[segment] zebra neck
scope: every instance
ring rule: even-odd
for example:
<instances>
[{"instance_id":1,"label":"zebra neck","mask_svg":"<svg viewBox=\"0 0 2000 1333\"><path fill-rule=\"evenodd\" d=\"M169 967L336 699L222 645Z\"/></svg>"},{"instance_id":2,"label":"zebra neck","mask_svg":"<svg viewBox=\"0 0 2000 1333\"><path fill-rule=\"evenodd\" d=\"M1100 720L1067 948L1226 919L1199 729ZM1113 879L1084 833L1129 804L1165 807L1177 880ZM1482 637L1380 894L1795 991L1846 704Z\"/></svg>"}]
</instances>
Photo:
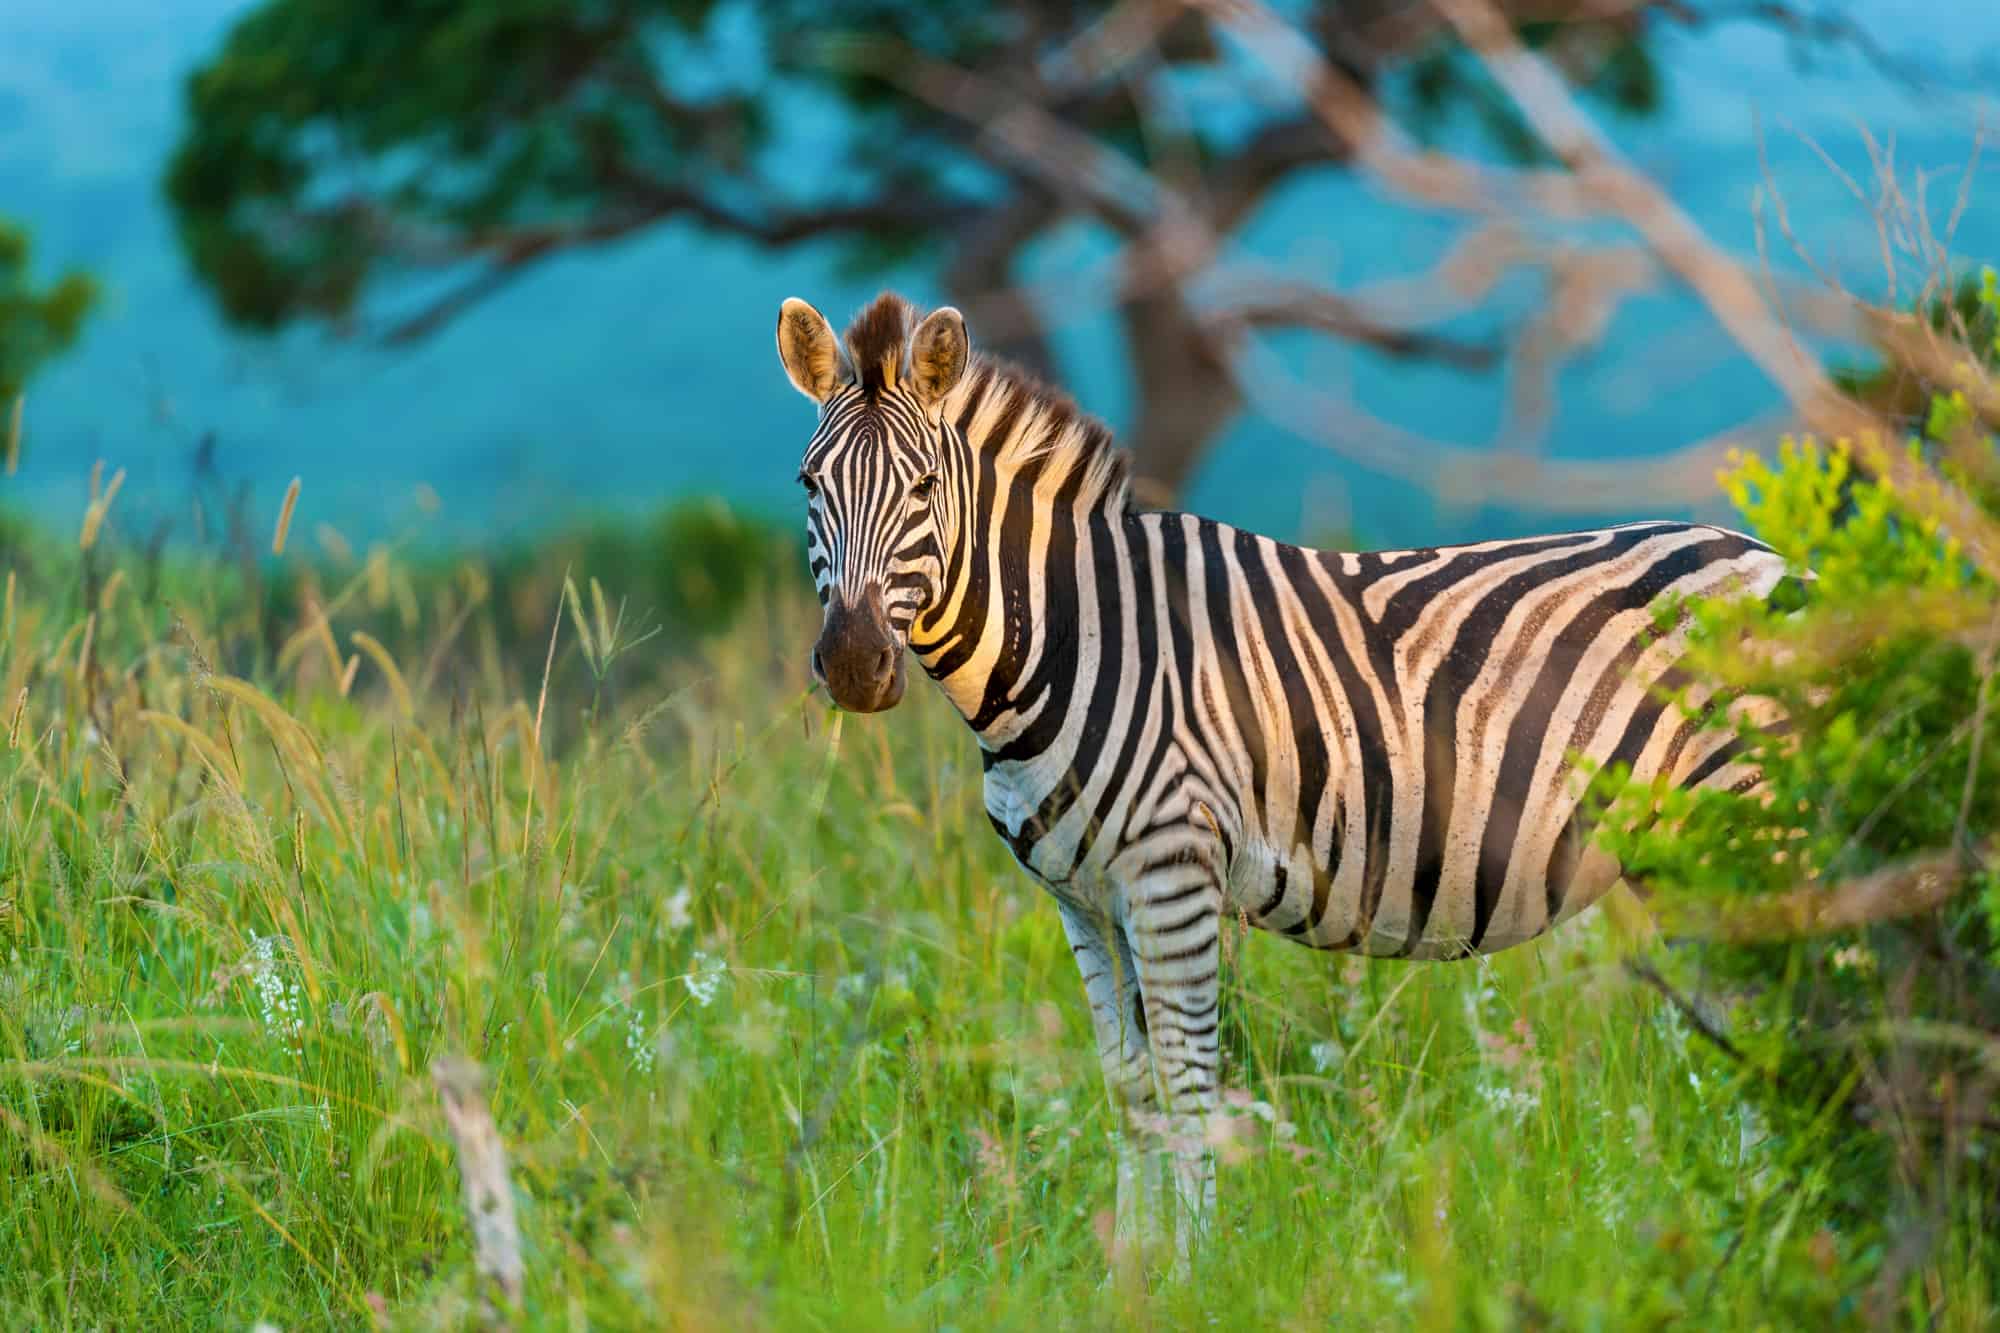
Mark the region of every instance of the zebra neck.
<instances>
[{"instance_id":1,"label":"zebra neck","mask_svg":"<svg viewBox=\"0 0 2000 1333\"><path fill-rule=\"evenodd\" d=\"M1087 605L1097 600L1088 585L1107 562L1106 548L1125 515L1101 504L1080 505L1033 475L1002 476L991 497L976 495L946 559L945 596L914 625L911 644L922 664L971 727L990 756L1041 752L1036 737L1061 724L1062 702L1085 669Z\"/></svg>"},{"instance_id":2,"label":"zebra neck","mask_svg":"<svg viewBox=\"0 0 2000 1333\"><path fill-rule=\"evenodd\" d=\"M1061 721L1062 702L1090 663L1084 660L1094 635L1097 571L1118 568L1109 551L1132 512L1126 456L1103 424L1082 414L1066 397L1003 363L981 359L944 404L945 456L942 471L950 516L944 525L945 566L936 599L912 625L911 646L992 754L1018 752Z\"/></svg>"}]
</instances>

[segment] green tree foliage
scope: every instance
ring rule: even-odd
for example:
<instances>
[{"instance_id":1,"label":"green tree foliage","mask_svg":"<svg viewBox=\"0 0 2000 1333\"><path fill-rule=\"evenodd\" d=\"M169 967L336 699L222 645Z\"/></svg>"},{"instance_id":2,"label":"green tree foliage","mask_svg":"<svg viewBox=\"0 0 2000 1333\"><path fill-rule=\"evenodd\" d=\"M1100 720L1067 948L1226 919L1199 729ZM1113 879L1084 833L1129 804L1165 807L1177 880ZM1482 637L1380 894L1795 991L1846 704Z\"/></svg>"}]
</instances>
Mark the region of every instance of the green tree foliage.
<instances>
[{"instance_id":1,"label":"green tree foliage","mask_svg":"<svg viewBox=\"0 0 2000 1333\"><path fill-rule=\"evenodd\" d=\"M1950 1253L1991 1277L1997 1256L1988 1238L2000 1185L2000 919L2000 714L1993 687L2000 650L2000 597L1957 540L1884 481L1860 474L1846 446L1788 441L1775 463L1744 461L1726 481L1750 528L1815 578L1804 589L1787 585L1765 605L1695 609L1704 669L1784 707L1791 730L1778 737L1743 726L1743 742L1768 777L1768 795L1661 793L1606 774L1608 840L1670 924L1706 942L1677 957L1737 996L1728 1038L1772 1130L1770 1159L1806 1189L1832 1194L1855 1250L1881 1263L1876 1313L1894 1308L1917 1265ZM2000 294L1989 269L1956 320L1939 320L1975 393L1936 394L1911 452L2000 517L1995 421L1972 406L1995 401L1978 363L1992 360Z\"/></svg>"},{"instance_id":2,"label":"green tree foliage","mask_svg":"<svg viewBox=\"0 0 2000 1333\"><path fill-rule=\"evenodd\" d=\"M75 341L99 294L95 283L83 273L69 272L46 287L36 287L31 274L32 245L27 231L19 226L0 219L0 412L6 412L36 372Z\"/></svg>"},{"instance_id":3,"label":"green tree foliage","mask_svg":"<svg viewBox=\"0 0 2000 1333\"><path fill-rule=\"evenodd\" d=\"M1002 351L1047 370L1051 354L1008 292L1023 248L1079 216L1137 245L1150 222L1116 202L1064 193L977 124L913 95L902 74L966 69L1032 99L1060 123L1162 171L1201 163L1203 223L1226 237L1295 171L1343 166L1349 152L1304 108L1262 104L1192 11L1158 34L1155 54L1130 62L1105 59L1107 0L1068 5L1026 0L969 8L885 0L725 4L712 0L491 0L475 5L397 0L264 0L188 82L186 128L166 176L186 253L231 320L261 330L308 318L343 328L379 325L391 341L424 335L542 260L679 220L769 246L836 237L864 270L926 251L941 259L946 284L977 325L1009 332ZM1463 109L1512 152L1531 153L1530 136L1472 62L1454 57L1440 17L1421 5L1387 23L1373 5L1304 5L1299 21L1358 85L1438 126ZM1173 485L1235 410L1236 392L1193 311L1173 292L1137 295L1122 309L1143 410L1133 436L1142 471ZM1647 42L1659 21L1691 22L1688 12L1641 5L1571 23L1534 22L1524 30L1602 104L1643 113L1662 100ZM1180 88L1233 81L1246 116L1161 116L1158 108ZM415 277L428 300L377 321L377 314ZM1405 332L1380 344L1394 355L1426 355L1430 344ZM1255 317L1268 325L1301 320L1281 303Z\"/></svg>"}]
</instances>

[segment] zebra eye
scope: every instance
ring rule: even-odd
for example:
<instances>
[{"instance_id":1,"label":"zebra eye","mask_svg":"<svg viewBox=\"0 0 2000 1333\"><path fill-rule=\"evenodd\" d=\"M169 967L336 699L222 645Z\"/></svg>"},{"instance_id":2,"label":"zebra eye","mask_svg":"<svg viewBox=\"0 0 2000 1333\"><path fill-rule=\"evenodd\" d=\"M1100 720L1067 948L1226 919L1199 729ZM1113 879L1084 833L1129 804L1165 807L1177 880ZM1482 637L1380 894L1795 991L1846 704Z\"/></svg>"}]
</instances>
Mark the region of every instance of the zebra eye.
<instances>
[{"instance_id":1,"label":"zebra eye","mask_svg":"<svg viewBox=\"0 0 2000 1333\"><path fill-rule=\"evenodd\" d=\"M818 485L811 476L802 471L798 476L798 480L809 498L817 497L819 490Z\"/></svg>"},{"instance_id":2,"label":"zebra eye","mask_svg":"<svg viewBox=\"0 0 2000 1333\"><path fill-rule=\"evenodd\" d=\"M919 499L928 497L936 486L939 477L934 473L927 473L916 480L911 489L912 495Z\"/></svg>"}]
</instances>

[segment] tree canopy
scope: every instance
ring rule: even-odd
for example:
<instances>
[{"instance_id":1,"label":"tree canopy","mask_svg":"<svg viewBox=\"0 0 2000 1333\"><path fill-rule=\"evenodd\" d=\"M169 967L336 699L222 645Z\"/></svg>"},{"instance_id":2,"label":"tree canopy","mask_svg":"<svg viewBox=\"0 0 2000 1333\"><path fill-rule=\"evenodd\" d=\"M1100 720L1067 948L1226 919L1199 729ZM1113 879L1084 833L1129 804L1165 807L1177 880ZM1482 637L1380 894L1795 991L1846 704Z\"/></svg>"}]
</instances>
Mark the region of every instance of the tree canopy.
<instances>
[{"instance_id":1,"label":"tree canopy","mask_svg":"<svg viewBox=\"0 0 2000 1333\"><path fill-rule=\"evenodd\" d=\"M925 252L985 342L1042 371L1052 366L1033 308L1015 289L1024 248L1067 220L1088 219L1131 250L1146 244L1153 224L1109 192L1068 188L955 91L979 83L1025 99L1061 133L1106 146L1187 192L1209 234L1227 238L1294 172L1349 166L1355 151L1306 106L1271 97L1193 8L1020 0L969 8L880 0L740 4L702 0L264 0L187 83L187 124L166 180L192 265L234 323L260 330L306 319L395 341L423 337L548 256L610 242L677 218L768 247L833 236L865 267ZM1505 153L1533 156L1537 140L1429 5L1326 2L1297 6L1291 16L1335 69L1420 134L1469 118ZM1142 477L1171 492L1241 406L1240 393L1185 291L1164 283L1124 291L1118 303L1140 407L1130 437ZM1626 113L1653 111L1664 95L1649 43L1660 24L1703 21L1690 5L1585 6L1575 22L1521 21L1519 31L1579 89ZM1305 326L1401 355L1489 365L1493 350L1279 299L1240 312L1249 327ZM800 139L834 145L801 169ZM1546 14L1547 6L1508 3L1508 12ZM419 289L425 299L384 314Z\"/></svg>"},{"instance_id":2,"label":"tree canopy","mask_svg":"<svg viewBox=\"0 0 2000 1333\"><path fill-rule=\"evenodd\" d=\"M87 275L72 271L39 289L31 279L32 244L26 229L0 218L0 413L8 412L35 372L74 342L97 299L97 286Z\"/></svg>"}]
</instances>

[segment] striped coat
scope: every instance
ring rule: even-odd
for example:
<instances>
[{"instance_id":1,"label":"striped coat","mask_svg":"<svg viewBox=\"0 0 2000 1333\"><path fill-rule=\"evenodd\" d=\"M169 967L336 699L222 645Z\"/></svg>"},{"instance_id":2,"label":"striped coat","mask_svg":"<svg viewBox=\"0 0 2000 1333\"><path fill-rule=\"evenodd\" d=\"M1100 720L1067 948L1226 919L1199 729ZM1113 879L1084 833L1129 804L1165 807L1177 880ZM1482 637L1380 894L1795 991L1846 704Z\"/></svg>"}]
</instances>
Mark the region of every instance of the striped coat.
<instances>
[{"instance_id":1,"label":"striped coat","mask_svg":"<svg viewBox=\"0 0 2000 1333\"><path fill-rule=\"evenodd\" d=\"M1616 882L1619 867L1591 842L1581 795L1586 764L1627 763L1640 779L1745 789L1757 781L1729 731L1703 724L1715 701L1683 672L1687 621L1660 623L1661 598L1768 594L1785 573L1781 558L1753 539L1715 527L1664 521L1464 546L1359 554L1298 548L1189 514L1139 511L1109 431L1024 374L972 355L956 311L921 319L896 297L881 298L839 340L816 310L788 301L779 321L780 358L822 414L800 470L809 493L808 553L827 614L813 666L839 705L872 712L900 698L905 645L966 718L982 749L988 815L1024 867L1056 897L1091 1003L1109 1088L1146 1126L1196 1120L1216 1104L1220 921L1226 915L1318 948L1413 958L1458 958L1527 941L1588 906ZM1120 1162L1119 1225L1129 1232L1154 1225L1157 1171L1135 1147ZM1183 1150L1172 1161L1184 1247L1213 1194L1206 1156Z\"/></svg>"}]
</instances>

